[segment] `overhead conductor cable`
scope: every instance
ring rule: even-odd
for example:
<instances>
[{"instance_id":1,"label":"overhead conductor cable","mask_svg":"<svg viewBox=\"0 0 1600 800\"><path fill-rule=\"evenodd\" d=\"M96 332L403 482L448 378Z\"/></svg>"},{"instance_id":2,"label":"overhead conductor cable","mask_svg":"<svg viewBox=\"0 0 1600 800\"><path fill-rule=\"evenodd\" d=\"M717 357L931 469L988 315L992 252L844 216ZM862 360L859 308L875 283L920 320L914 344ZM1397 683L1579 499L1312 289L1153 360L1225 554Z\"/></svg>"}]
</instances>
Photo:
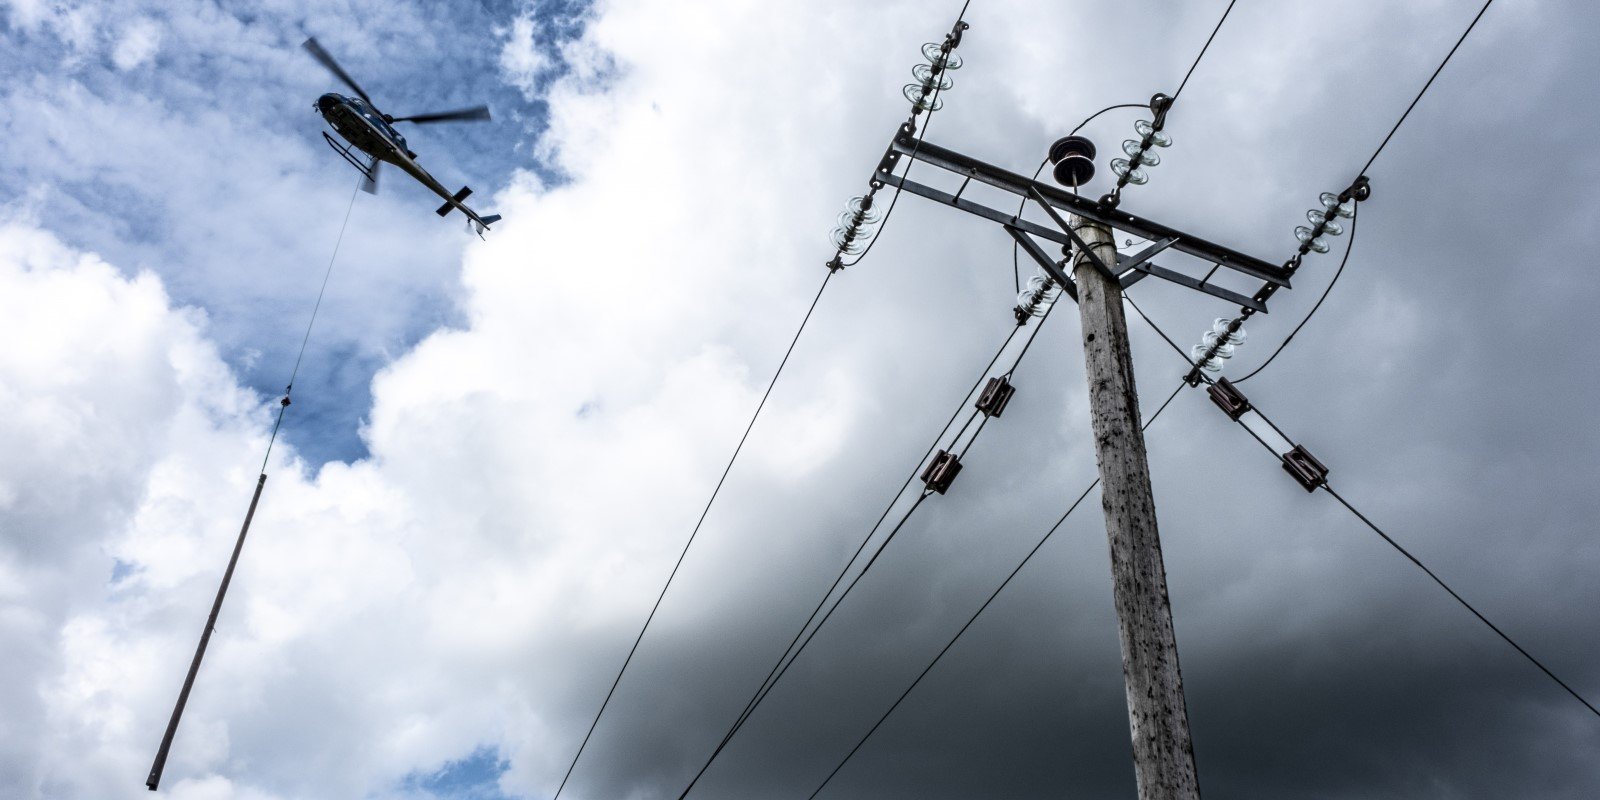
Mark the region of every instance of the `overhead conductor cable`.
<instances>
[{"instance_id":1,"label":"overhead conductor cable","mask_svg":"<svg viewBox=\"0 0 1600 800\"><path fill-rule=\"evenodd\" d=\"M749 435L832 276L845 267L859 263L871 249L894 207L894 200L881 216L874 205L876 192L882 184L874 182L866 193L849 200L829 238L836 252L826 264L828 272L760 401L670 573L567 769L552 800L562 794L649 627ZM945 43L923 51L929 63L920 65L912 72L918 83L905 86L905 94L912 103L911 120L925 111L931 116L941 105L937 95L951 84L943 72L959 67L960 59L951 53L966 25L958 19L956 27ZM854 256L847 264L842 260L848 256Z\"/></svg>"}]
</instances>

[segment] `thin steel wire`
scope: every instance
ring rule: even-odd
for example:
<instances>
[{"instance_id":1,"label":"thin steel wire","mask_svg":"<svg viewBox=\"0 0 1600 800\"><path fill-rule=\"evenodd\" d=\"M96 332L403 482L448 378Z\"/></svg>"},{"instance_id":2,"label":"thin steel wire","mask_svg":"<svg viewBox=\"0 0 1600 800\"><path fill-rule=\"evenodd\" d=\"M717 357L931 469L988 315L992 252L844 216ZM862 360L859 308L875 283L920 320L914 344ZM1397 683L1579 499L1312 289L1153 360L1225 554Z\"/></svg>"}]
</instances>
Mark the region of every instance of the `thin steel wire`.
<instances>
[{"instance_id":1,"label":"thin steel wire","mask_svg":"<svg viewBox=\"0 0 1600 800\"><path fill-rule=\"evenodd\" d=\"M1387 543L1421 570L1463 607L1591 712L1600 718L1600 709L1598 709L1480 612L1415 556L1391 537L1334 490L1324 478L1319 486L1382 538ZM1232 420L1247 432L1269 452L1282 462L1284 456L1279 453L1253 429L1241 419ZM1296 442L1262 412L1259 405L1252 403L1252 411L1288 443ZM1154 323L1146 316L1146 322L1155 327ZM1210 378L1202 376L1207 384L1212 382Z\"/></svg>"},{"instance_id":2,"label":"thin steel wire","mask_svg":"<svg viewBox=\"0 0 1600 800\"><path fill-rule=\"evenodd\" d=\"M1362 513L1324 481L1321 488L1334 498L1392 547L1422 571L1461 605L1520 654L1595 715L1600 718L1600 710L1592 704L1480 612L1416 557Z\"/></svg>"},{"instance_id":3,"label":"thin steel wire","mask_svg":"<svg viewBox=\"0 0 1600 800\"><path fill-rule=\"evenodd\" d=\"M850 571L889 515L918 475L924 463L942 441L971 398L1020 329L1013 326L1005 339L964 395L962 400L888 504L818 602L764 679L705 763L696 774L684 792L688 792L734 736L754 709L789 657Z\"/></svg>"},{"instance_id":4,"label":"thin steel wire","mask_svg":"<svg viewBox=\"0 0 1600 800\"><path fill-rule=\"evenodd\" d=\"M1010 336L1006 336L1006 340L1000 347L979 376L978 381L973 382L973 386L966 393L962 403L946 423L938 438L934 438L934 442L923 455L922 461L917 461L917 467L901 486L888 505L883 510L883 515L878 516L878 521L867 534L867 538L861 540L861 546L856 547L856 551L845 565L827 591L822 594L822 599L811 613L795 635L794 640L790 640L789 644L770 671L760 687L755 690L755 694L739 713L739 717L728 729L710 755L690 780L690 784L684 788L682 794L678 794L678 800L683 800L690 792L722 752L739 732L750 717L771 692L795 661L811 641L838 609L841 603L845 602L845 598L856 586L878 560L878 555L882 555L888 545L917 510L917 506L922 506L922 502L931 495L931 490L924 490L917 499L900 519L898 523L894 523L894 527L867 559L866 563L835 600L829 608L816 623L816 627L811 627L810 634L806 634L806 627L810 627L811 623L823 606L827 604L827 600L834 595L834 591L857 560L880 527L890 511L899 501L917 475L928 457L944 438L944 433L949 432L950 424L954 424L955 420L966 406L966 400L969 400L984 378L998 361L1013 337L1020 328L1012 327ZM1050 312L1057 306L1051 306L1040 318L1019 352L1010 369L1005 371L1006 376L1016 373L1016 368L1021 365L1022 355L1026 355L1030 347L1050 316ZM979 415L978 411L971 411L970 415L963 426L952 439L950 447L954 451L955 445L966 431L966 427L971 426L971 422ZM990 419L986 417L983 421L978 423L978 430L974 430L973 435L962 450L962 456L966 455L966 450L972 446L974 442L978 442L978 435L984 425ZM799 646L794 646L797 641Z\"/></svg>"},{"instance_id":5,"label":"thin steel wire","mask_svg":"<svg viewBox=\"0 0 1600 800\"><path fill-rule=\"evenodd\" d=\"M288 400L290 396L305 354L310 337L345 235L356 197L365 178L363 177L353 190L340 230L322 281L287 384L283 399ZM288 402L280 402L279 410L264 455L261 472L265 473L271 450L281 427L288 406Z\"/></svg>"},{"instance_id":6,"label":"thin steel wire","mask_svg":"<svg viewBox=\"0 0 1600 800\"><path fill-rule=\"evenodd\" d=\"M717 482L654 604L605 697L552 799L558 798L564 789L627 669L638 649L663 600L751 432L831 279L835 272L830 269L824 277L820 286L754 412L738 443Z\"/></svg>"},{"instance_id":7,"label":"thin steel wire","mask_svg":"<svg viewBox=\"0 0 1600 800\"><path fill-rule=\"evenodd\" d=\"M814 800L840 771L860 750L902 703L994 601L1088 496L1101 481L1097 478L1088 485L1067 510L1033 547L936 655L832 770L809 796L810 800ZM1141 430L1146 429L1156 420L1183 388L1184 384L1180 383L1163 403L1141 426Z\"/></svg>"},{"instance_id":8,"label":"thin steel wire","mask_svg":"<svg viewBox=\"0 0 1600 800\"><path fill-rule=\"evenodd\" d=\"M1376 160L1411 112L1473 29L1494 0L1487 0L1421 89L1371 156L1358 174L1364 174Z\"/></svg>"},{"instance_id":9,"label":"thin steel wire","mask_svg":"<svg viewBox=\"0 0 1600 800\"><path fill-rule=\"evenodd\" d=\"M1236 0L1231 0L1194 61L1191 65L1173 96L1174 101L1180 96L1190 77L1197 67L1234 6Z\"/></svg>"}]
</instances>

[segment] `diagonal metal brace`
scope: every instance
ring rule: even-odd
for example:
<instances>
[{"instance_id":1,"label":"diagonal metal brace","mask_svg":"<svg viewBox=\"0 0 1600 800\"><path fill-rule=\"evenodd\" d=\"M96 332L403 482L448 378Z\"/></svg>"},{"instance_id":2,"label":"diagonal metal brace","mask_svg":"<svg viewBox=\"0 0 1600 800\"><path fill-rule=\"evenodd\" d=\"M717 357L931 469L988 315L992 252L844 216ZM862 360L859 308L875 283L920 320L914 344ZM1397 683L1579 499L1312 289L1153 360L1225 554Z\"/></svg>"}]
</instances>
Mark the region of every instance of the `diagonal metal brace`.
<instances>
[{"instance_id":1,"label":"diagonal metal brace","mask_svg":"<svg viewBox=\"0 0 1600 800\"><path fill-rule=\"evenodd\" d=\"M1011 225L1002 226L1052 279L1062 286L1063 290L1075 303L1078 299L1076 284L1060 265L1051 259L1041 246L1023 231Z\"/></svg>"},{"instance_id":2,"label":"diagonal metal brace","mask_svg":"<svg viewBox=\"0 0 1600 800\"><path fill-rule=\"evenodd\" d=\"M1124 272L1135 269L1168 248L1177 243L1178 237L1174 236L1161 239L1131 257L1124 258L1119 255L1117 267Z\"/></svg>"},{"instance_id":3,"label":"diagonal metal brace","mask_svg":"<svg viewBox=\"0 0 1600 800\"><path fill-rule=\"evenodd\" d=\"M1037 186L1030 183L1027 188L1027 196L1045 210L1054 223L1070 238L1077 252L1087 255L1093 266L1113 282L1117 280L1117 274L1109 267L1105 263L1093 249L1081 239L1067 221L1052 207L1048 201L1038 190Z\"/></svg>"}]
</instances>

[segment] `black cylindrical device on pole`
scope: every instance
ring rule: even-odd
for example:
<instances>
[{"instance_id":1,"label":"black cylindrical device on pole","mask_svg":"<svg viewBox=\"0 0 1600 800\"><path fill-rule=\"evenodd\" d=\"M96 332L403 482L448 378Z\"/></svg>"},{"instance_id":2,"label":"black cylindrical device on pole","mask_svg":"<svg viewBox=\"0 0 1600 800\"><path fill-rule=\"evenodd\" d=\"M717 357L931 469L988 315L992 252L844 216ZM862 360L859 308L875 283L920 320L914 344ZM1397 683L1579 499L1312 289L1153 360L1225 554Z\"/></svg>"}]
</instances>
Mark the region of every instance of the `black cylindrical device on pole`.
<instances>
[{"instance_id":1,"label":"black cylindrical device on pole","mask_svg":"<svg viewBox=\"0 0 1600 800\"><path fill-rule=\"evenodd\" d=\"M1049 150L1049 161L1055 165L1052 173L1055 180L1062 185L1076 188L1085 184L1093 177L1095 170L1094 160L1096 153L1096 149L1092 142L1085 137L1073 135L1064 137L1053 143Z\"/></svg>"}]
</instances>

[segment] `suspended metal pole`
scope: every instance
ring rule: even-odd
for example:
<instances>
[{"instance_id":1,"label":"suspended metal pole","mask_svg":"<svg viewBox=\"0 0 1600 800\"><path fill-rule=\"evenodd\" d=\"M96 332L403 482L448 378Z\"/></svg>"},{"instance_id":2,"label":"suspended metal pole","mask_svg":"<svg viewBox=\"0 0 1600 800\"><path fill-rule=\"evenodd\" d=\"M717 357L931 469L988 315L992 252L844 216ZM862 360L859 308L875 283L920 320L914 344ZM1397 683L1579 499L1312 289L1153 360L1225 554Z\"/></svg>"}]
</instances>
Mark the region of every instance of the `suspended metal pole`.
<instances>
[{"instance_id":1,"label":"suspended metal pole","mask_svg":"<svg viewBox=\"0 0 1600 800\"><path fill-rule=\"evenodd\" d=\"M146 782L148 790L155 791L158 787L170 748L216 622L264 487L267 476L263 471L259 478L240 532L201 636L195 653Z\"/></svg>"}]
</instances>

